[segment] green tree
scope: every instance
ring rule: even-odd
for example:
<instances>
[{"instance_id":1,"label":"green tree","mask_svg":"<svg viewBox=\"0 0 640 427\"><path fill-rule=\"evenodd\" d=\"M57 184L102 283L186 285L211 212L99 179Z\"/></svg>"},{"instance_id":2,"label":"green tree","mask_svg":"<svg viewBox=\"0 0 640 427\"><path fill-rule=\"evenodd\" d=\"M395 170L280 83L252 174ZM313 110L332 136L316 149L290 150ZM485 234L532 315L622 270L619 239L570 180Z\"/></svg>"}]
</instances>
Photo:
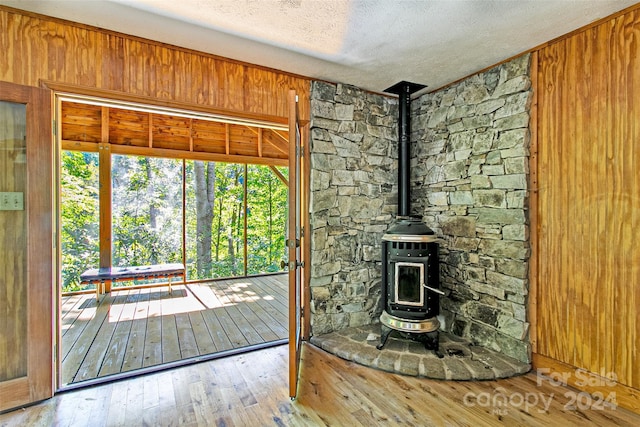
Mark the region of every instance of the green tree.
<instances>
[{"instance_id":1,"label":"green tree","mask_svg":"<svg viewBox=\"0 0 640 427\"><path fill-rule=\"evenodd\" d=\"M63 291L80 290L80 274L87 269L98 266L99 252L99 237L98 156L94 153L63 151L61 155L61 188L60 229L61 249L62 281Z\"/></svg>"},{"instance_id":2,"label":"green tree","mask_svg":"<svg viewBox=\"0 0 640 427\"><path fill-rule=\"evenodd\" d=\"M280 261L284 259L285 251L284 247L286 231L288 187L284 184L268 166L253 165L249 167L248 182L248 263L248 273L253 274L278 271L280 267ZM285 169L281 173L286 177L289 172Z\"/></svg>"},{"instance_id":3,"label":"green tree","mask_svg":"<svg viewBox=\"0 0 640 427\"><path fill-rule=\"evenodd\" d=\"M142 265L169 262L181 262L182 210L182 161L143 157L114 155L112 159L112 183L113 265Z\"/></svg>"}]
</instances>

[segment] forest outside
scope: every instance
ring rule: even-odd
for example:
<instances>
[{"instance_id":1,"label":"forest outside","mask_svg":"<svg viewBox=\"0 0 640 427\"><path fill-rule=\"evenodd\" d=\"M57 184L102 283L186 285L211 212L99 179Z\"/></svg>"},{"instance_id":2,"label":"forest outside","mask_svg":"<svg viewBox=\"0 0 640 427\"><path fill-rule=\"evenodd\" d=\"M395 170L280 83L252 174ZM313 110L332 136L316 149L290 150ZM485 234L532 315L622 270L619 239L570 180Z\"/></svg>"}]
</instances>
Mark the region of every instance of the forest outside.
<instances>
[{"instance_id":1,"label":"forest outside","mask_svg":"<svg viewBox=\"0 0 640 427\"><path fill-rule=\"evenodd\" d=\"M279 271L281 261L286 259L285 238L288 188L268 166L220 163L132 156L112 155L112 266L131 266L178 262L187 265L187 280L242 276ZM99 165L97 153L63 151L61 157L61 201L60 205L62 284L63 292L82 290L78 276L87 269L99 267ZM278 171L286 178L289 172L285 167ZM186 257L183 262L183 243Z\"/></svg>"}]
</instances>

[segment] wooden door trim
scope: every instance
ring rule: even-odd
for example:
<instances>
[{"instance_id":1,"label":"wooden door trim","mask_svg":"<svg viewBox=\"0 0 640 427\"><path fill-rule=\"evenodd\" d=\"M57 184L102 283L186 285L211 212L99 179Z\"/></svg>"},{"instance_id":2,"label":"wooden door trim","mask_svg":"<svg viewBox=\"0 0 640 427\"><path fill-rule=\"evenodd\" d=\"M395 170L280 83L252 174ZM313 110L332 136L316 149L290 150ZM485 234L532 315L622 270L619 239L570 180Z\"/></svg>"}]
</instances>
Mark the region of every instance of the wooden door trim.
<instances>
[{"instance_id":1,"label":"wooden door trim","mask_svg":"<svg viewBox=\"0 0 640 427\"><path fill-rule=\"evenodd\" d=\"M538 101L537 94L539 90L538 79L538 57L537 52L532 52L530 59L530 75L532 90L532 100L530 110L530 119L529 123L530 137L529 178L529 234L530 248L529 267L528 271L529 275L529 304L527 308L530 328L529 336L531 347L533 353L537 352L537 302L538 280L538 169Z\"/></svg>"},{"instance_id":2,"label":"wooden door trim","mask_svg":"<svg viewBox=\"0 0 640 427\"><path fill-rule=\"evenodd\" d=\"M228 119L245 121L248 123L260 124L268 127L272 126L283 128L287 126L287 118L279 116L227 109L211 107L191 103L165 100L146 96L136 95L126 92L55 82L54 81L42 80L40 85L61 95L72 95L82 97L101 99L111 101L117 104L123 104L123 109L127 103L172 110L181 110L215 116Z\"/></svg>"}]
</instances>

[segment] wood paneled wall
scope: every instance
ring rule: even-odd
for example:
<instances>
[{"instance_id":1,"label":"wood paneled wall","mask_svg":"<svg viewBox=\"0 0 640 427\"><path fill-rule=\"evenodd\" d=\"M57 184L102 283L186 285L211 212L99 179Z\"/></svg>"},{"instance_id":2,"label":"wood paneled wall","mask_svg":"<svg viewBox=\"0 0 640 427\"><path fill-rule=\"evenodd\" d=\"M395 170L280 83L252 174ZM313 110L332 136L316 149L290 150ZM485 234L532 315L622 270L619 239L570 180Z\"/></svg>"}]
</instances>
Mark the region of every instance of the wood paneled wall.
<instances>
[{"instance_id":1,"label":"wood paneled wall","mask_svg":"<svg viewBox=\"0 0 640 427\"><path fill-rule=\"evenodd\" d=\"M536 326L532 337L537 365L561 362L557 367L566 366L581 368L600 375L615 376L635 398L635 410L639 410L640 370L637 359L640 346L640 174L640 9L636 8L606 22L544 47L538 51L536 94L537 98L537 209L537 226L534 245L537 249L536 284Z\"/></svg>"},{"instance_id":2,"label":"wood paneled wall","mask_svg":"<svg viewBox=\"0 0 640 427\"><path fill-rule=\"evenodd\" d=\"M299 94L301 119L309 120L309 101L310 79L193 51L81 25L35 15L0 6L0 50L4 59L0 62L0 80L24 85L39 86L42 80L97 89L113 91L160 101L175 102L251 114L286 118L288 114L287 93L292 88Z\"/></svg>"}]
</instances>

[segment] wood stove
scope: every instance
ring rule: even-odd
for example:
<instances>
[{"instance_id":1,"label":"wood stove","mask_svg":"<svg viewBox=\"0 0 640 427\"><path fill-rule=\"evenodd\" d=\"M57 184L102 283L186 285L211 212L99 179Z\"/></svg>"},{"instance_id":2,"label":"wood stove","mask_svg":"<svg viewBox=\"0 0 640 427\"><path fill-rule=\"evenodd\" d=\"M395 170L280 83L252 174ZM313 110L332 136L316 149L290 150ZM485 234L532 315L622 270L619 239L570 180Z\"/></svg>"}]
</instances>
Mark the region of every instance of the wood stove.
<instances>
[{"instance_id":1,"label":"wood stove","mask_svg":"<svg viewBox=\"0 0 640 427\"><path fill-rule=\"evenodd\" d=\"M382 301L384 311L380 317L381 327L381 338L377 348L382 349L391 333L397 331L423 343L427 349L434 350L438 356L443 357L438 348L438 330L440 325L437 317L439 313L439 296L444 294L439 288L439 275L438 244L434 232L418 218L410 216L410 138L410 94L426 86L403 81L385 90L399 95L398 216L382 238Z\"/></svg>"}]
</instances>

